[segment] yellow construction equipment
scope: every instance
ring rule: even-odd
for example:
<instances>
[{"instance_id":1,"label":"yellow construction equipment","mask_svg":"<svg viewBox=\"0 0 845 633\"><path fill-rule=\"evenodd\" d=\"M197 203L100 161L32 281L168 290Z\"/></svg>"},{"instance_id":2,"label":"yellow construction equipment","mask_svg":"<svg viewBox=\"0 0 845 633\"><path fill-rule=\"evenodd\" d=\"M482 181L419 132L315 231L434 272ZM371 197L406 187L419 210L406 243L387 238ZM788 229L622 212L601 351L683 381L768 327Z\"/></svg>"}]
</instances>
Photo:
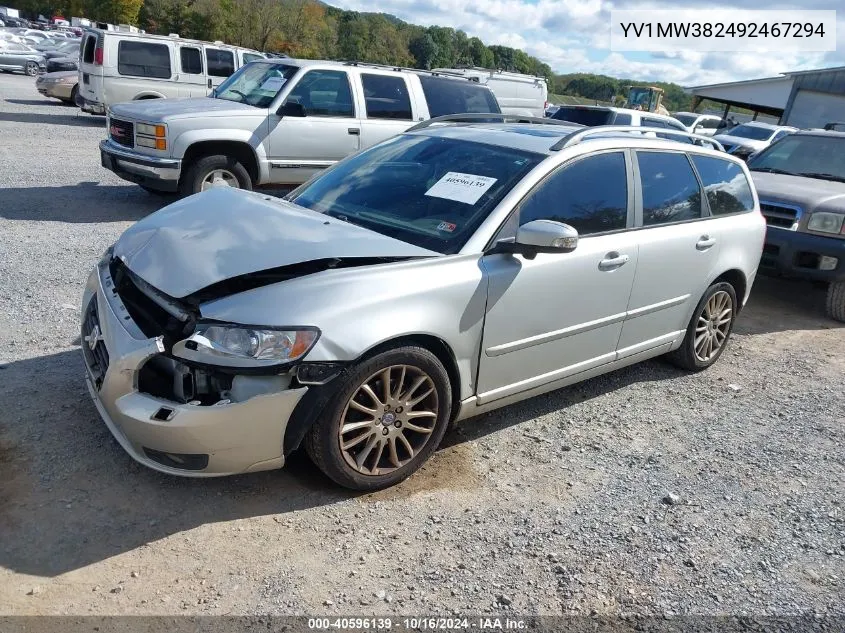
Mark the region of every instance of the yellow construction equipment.
<instances>
[{"instance_id":1,"label":"yellow construction equipment","mask_svg":"<svg viewBox=\"0 0 845 633\"><path fill-rule=\"evenodd\" d=\"M661 103L664 90L658 87L652 86L647 87L637 86L628 86L628 96L626 104L626 108L651 112L668 116L669 112Z\"/></svg>"}]
</instances>

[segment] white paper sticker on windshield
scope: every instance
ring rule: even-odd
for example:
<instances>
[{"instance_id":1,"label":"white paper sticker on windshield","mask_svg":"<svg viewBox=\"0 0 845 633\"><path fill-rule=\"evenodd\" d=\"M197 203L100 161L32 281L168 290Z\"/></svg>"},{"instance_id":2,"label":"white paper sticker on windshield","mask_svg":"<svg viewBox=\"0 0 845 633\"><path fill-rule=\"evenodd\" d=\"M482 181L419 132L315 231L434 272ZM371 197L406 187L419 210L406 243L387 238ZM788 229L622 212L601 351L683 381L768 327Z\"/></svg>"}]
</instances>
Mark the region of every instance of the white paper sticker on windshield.
<instances>
[{"instance_id":1,"label":"white paper sticker on windshield","mask_svg":"<svg viewBox=\"0 0 845 633\"><path fill-rule=\"evenodd\" d=\"M468 204L475 204L486 191L495 183L498 179L476 175L457 172L448 172L424 194L426 195L456 201Z\"/></svg>"},{"instance_id":2,"label":"white paper sticker on windshield","mask_svg":"<svg viewBox=\"0 0 845 633\"><path fill-rule=\"evenodd\" d=\"M284 77L270 77L264 81L259 90L273 92L278 92L282 87L286 81Z\"/></svg>"}]
</instances>

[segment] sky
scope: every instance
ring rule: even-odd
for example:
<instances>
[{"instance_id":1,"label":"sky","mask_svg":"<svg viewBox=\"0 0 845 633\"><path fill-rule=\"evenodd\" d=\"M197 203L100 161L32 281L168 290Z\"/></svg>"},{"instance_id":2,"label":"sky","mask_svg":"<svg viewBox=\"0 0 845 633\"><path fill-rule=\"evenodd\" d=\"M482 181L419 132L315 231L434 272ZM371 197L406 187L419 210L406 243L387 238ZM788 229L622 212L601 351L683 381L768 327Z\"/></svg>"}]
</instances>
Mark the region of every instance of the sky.
<instances>
[{"instance_id":1,"label":"sky","mask_svg":"<svg viewBox=\"0 0 845 633\"><path fill-rule=\"evenodd\" d=\"M774 76L784 72L845 65L845 5L839 0L798 0L780 3L775 0L711 0L615 0L329 0L330 4L348 10L390 13L407 22L425 26L449 26L480 38L488 45L499 44L521 49L547 63L557 73L587 72L646 81L670 81L685 87ZM679 8L694 10L706 21L714 9L837 9L837 48L835 52L801 53L705 53L688 51L667 53L623 53L610 51L610 9L657 9L668 13Z\"/></svg>"}]
</instances>

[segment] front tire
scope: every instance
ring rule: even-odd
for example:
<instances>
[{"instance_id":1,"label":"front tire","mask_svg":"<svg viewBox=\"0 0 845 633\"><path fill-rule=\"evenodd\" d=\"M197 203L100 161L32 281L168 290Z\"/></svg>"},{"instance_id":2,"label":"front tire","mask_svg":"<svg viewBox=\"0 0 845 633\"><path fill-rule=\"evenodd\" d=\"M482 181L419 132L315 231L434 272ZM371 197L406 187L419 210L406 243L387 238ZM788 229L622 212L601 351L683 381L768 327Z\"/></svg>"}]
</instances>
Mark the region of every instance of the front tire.
<instances>
[{"instance_id":1,"label":"front tire","mask_svg":"<svg viewBox=\"0 0 845 633\"><path fill-rule=\"evenodd\" d=\"M732 331L737 313L738 305L735 291L731 283L719 282L710 286L697 305L689 324L681 346L667 355L668 360L679 367L691 371L700 371L714 364L724 351Z\"/></svg>"},{"instance_id":2,"label":"front tire","mask_svg":"<svg viewBox=\"0 0 845 633\"><path fill-rule=\"evenodd\" d=\"M24 71L27 76L37 76L39 73L39 67L37 63L32 61L28 61L25 66Z\"/></svg>"},{"instance_id":3,"label":"front tire","mask_svg":"<svg viewBox=\"0 0 845 633\"><path fill-rule=\"evenodd\" d=\"M840 322L845 322L845 281L838 281L836 282L831 282L828 287L826 301L826 312L829 317Z\"/></svg>"},{"instance_id":4,"label":"front tire","mask_svg":"<svg viewBox=\"0 0 845 633\"><path fill-rule=\"evenodd\" d=\"M213 155L200 158L190 166L184 176L180 185L180 192L184 197L207 190L215 186L225 186L247 190L252 190L253 186L252 179L246 167L236 159L225 155Z\"/></svg>"},{"instance_id":5,"label":"front tire","mask_svg":"<svg viewBox=\"0 0 845 633\"><path fill-rule=\"evenodd\" d=\"M306 450L317 467L339 485L356 490L371 491L395 485L415 472L436 450L448 426L452 407L450 381L443 364L429 350L419 347L401 347L381 353L359 364L342 377L338 389L305 439Z\"/></svg>"}]
</instances>

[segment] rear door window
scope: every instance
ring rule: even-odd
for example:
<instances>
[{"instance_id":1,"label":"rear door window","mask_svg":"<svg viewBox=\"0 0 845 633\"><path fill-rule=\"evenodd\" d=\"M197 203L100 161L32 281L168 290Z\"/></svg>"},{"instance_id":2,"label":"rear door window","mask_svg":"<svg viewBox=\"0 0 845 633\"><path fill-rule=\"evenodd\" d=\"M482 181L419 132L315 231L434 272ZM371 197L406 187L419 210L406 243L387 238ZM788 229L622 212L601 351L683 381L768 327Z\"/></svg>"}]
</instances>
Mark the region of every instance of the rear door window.
<instances>
[{"instance_id":1,"label":"rear door window","mask_svg":"<svg viewBox=\"0 0 845 633\"><path fill-rule=\"evenodd\" d=\"M719 158L697 155L691 157L703 185L707 201L712 215L716 216L751 211L754 207L753 196L750 185L741 167L733 162Z\"/></svg>"},{"instance_id":2,"label":"rear door window","mask_svg":"<svg viewBox=\"0 0 845 633\"><path fill-rule=\"evenodd\" d=\"M180 63L182 72L188 74L203 74L202 56L199 48L189 47L180 47Z\"/></svg>"},{"instance_id":3,"label":"rear door window","mask_svg":"<svg viewBox=\"0 0 845 633\"><path fill-rule=\"evenodd\" d=\"M474 82L457 79L449 79L441 77L421 76L420 80L431 118L453 114L472 113L500 113L500 109L497 101L489 89Z\"/></svg>"},{"instance_id":4,"label":"rear door window","mask_svg":"<svg viewBox=\"0 0 845 633\"><path fill-rule=\"evenodd\" d=\"M83 51L83 63L93 64L94 60L96 44L96 36L92 35L88 35L85 40Z\"/></svg>"},{"instance_id":5,"label":"rear door window","mask_svg":"<svg viewBox=\"0 0 845 633\"><path fill-rule=\"evenodd\" d=\"M121 40L118 46L118 73L122 75L152 78L161 78L166 79L171 77L171 68L170 51L168 45L136 41Z\"/></svg>"},{"instance_id":6,"label":"rear door window","mask_svg":"<svg viewBox=\"0 0 845 633\"><path fill-rule=\"evenodd\" d=\"M371 119L389 119L412 120L411 104L405 79L401 77L369 74L362 74L361 78L364 91L367 117Z\"/></svg>"},{"instance_id":7,"label":"rear door window","mask_svg":"<svg viewBox=\"0 0 845 633\"><path fill-rule=\"evenodd\" d=\"M206 60L208 71L208 75L218 77L227 77L234 73L235 65L234 55L231 51L209 48L205 48Z\"/></svg>"},{"instance_id":8,"label":"rear door window","mask_svg":"<svg viewBox=\"0 0 845 633\"><path fill-rule=\"evenodd\" d=\"M640 151L636 153L641 178L643 226L651 226L691 220L702 217L702 203L700 186L687 156L683 153L671 152L654 152Z\"/></svg>"}]
</instances>

